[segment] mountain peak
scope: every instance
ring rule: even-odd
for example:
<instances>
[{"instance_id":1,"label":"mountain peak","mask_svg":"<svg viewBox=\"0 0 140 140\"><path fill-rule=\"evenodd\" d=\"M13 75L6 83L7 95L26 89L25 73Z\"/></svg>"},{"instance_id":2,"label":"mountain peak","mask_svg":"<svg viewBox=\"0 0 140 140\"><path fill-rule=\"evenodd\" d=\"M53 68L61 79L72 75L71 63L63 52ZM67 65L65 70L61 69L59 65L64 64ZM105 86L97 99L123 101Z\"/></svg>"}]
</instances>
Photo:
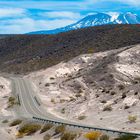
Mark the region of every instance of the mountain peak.
<instances>
[{"instance_id":1,"label":"mountain peak","mask_svg":"<svg viewBox=\"0 0 140 140\"><path fill-rule=\"evenodd\" d=\"M130 12L124 13L113 12L109 12L107 13L96 13L88 15L82 19L75 23L67 26L65 27L60 28L53 30L44 31L40 31L29 33L30 34L55 34L63 32L67 32L68 31L77 29L82 28L94 26L97 26L111 24L140 24L140 17L136 14L134 14Z\"/></svg>"}]
</instances>

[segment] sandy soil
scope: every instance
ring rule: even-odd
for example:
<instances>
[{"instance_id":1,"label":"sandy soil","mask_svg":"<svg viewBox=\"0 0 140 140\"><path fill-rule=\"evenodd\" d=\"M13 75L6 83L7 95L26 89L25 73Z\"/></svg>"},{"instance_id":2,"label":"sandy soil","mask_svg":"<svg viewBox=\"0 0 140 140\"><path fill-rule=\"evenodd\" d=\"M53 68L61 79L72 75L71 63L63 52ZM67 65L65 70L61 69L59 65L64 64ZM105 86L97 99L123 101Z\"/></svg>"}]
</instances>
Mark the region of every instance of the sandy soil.
<instances>
[{"instance_id":1,"label":"sandy soil","mask_svg":"<svg viewBox=\"0 0 140 140\"><path fill-rule=\"evenodd\" d=\"M11 86L10 81L2 77L0 77L0 138L3 140L14 140L13 133L12 131L16 130L14 128L10 129L8 125L7 127L7 124L5 124L1 121L7 120L11 120L13 117L13 111L9 109L7 109L8 102L8 98L10 97L11 90Z\"/></svg>"}]
</instances>

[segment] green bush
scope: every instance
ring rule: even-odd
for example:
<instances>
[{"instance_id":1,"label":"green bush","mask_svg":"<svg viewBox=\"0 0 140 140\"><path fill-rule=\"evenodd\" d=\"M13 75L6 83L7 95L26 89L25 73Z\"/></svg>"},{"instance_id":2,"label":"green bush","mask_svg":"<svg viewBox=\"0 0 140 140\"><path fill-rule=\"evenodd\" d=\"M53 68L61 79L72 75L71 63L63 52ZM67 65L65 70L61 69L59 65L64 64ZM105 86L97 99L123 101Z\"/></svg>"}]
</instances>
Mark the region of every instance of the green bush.
<instances>
[{"instance_id":1,"label":"green bush","mask_svg":"<svg viewBox=\"0 0 140 140\"><path fill-rule=\"evenodd\" d=\"M21 121L23 120L16 119L18 120L14 120L12 123L11 122L9 126L11 127L14 126L18 125L23 122Z\"/></svg>"},{"instance_id":2,"label":"green bush","mask_svg":"<svg viewBox=\"0 0 140 140\"><path fill-rule=\"evenodd\" d=\"M18 132L23 135L30 135L36 132L41 129L41 125L37 124L26 124L20 128Z\"/></svg>"},{"instance_id":3,"label":"green bush","mask_svg":"<svg viewBox=\"0 0 140 140\"><path fill-rule=\"evenodd\" d=\"M66 132L61 136L61 140L73 140L78 136L74 133L70 132Z\"/></svg>"},{"instance_id":4,"label":"green bush","mask_svg":"<svg viewBox=\"0 0 140 140\"><path fill-rule=\"evenodd\" d=\"M43 138L43 140L50 140L51 136L48 134L46 134Z\"/></svg>"},{"instance_id":5,"label":"green bush","mask_svg":"<svg viewBox=\"0 0 140 140\"><path fill-rule=\"evenodd\" d=\"M119 137L114 140L134 140L138 137L131 135L120 135Z\"/></svg>"},{"instance_id":6,"label":"green bush","mask_svg":"<svg viewBox=\"0 0 140 140\"><path fill-rule=\"evenodd\" d=\"M65 129L65 125L59 125L61 126L57 126L55 129L55 133L57 134L62 133L60 134L64 133Z\"/></svg>"},{"instance_id":7,"label":"green bush","mask_svg":"<svg viewBox=\"0 0 140 140\"><path fill-rule=\"evenodd\" d=\"M41 128L40 134L45 132L52 128L53 126L53 124L45 124L42 129Z\"/></svg>"}]
</instances>

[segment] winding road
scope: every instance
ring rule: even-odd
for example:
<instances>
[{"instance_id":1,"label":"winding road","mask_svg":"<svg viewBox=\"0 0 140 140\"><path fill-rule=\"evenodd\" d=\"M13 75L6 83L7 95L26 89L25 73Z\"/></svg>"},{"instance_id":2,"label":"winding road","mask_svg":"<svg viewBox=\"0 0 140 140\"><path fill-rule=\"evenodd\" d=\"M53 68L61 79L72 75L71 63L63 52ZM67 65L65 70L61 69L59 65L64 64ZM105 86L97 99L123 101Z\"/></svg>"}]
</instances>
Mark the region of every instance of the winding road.
<instances>
[{"instance_id":1,"label":"winding road","mask_svg":"<svg viewBox=\"0 0 140 140\"><path fill-rule=\"evenodd\" d=\"M76 122L75 122L68 120L63 119L53 115L53 114L48 113L43 107L43 105L41 102L41 101L33 89L34 88L30 81L28 79L20 77L11 77L12 85L12 93L16 98L19 102L21 104L17 106L15 110L15 113L16 111L18 117L20 117L37 120L39 121L55 123L59 124L63 124L75 127L79 127L79 128L96 130L105 131L110 133L123 134L121 133L127 134L131 134L136 135L140 137L140 133L128 132L116 130L102 128L98 128L91 125L86 125Z\"/></svg>"}]
</instances>

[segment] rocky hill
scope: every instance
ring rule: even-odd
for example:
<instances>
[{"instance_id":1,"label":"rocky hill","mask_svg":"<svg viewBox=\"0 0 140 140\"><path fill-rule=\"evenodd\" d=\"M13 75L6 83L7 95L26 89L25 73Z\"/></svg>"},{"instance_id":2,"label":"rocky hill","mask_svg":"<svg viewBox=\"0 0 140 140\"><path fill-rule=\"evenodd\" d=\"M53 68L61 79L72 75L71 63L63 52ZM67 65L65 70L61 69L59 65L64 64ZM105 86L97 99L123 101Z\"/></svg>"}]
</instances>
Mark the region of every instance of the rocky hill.
<instances>
[{"instance_id":1,"label":"rocky hill","mask_svg":"<svg viewBox=\"0 0 140 140\"><path fill-rule=\"evenodd\" d=\"M104 51L121 48L130 45L132 45L140 43L140 26L138 25L106 25L108 26L92 27L86 28L59 34L55 35L20 35L10 36L5 38L1 38L0 41L0 70L9 72L20 73L29 72L52 66L52 65L60 63L62 61L66 61L71 59L82 54L99 52Z\"/></svg>"}]
</instances>

